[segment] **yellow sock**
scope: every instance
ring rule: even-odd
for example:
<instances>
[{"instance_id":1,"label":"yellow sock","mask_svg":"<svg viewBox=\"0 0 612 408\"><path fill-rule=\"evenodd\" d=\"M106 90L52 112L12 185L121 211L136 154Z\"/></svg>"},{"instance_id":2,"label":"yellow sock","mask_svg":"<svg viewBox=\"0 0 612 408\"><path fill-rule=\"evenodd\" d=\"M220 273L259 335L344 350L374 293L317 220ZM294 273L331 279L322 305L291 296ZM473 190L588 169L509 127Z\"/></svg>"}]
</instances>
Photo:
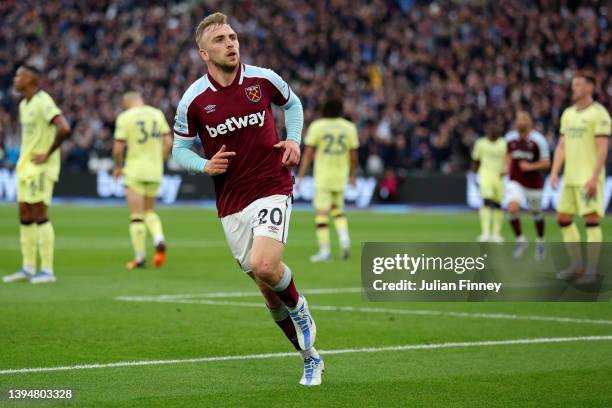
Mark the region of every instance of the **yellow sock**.
<instances>
[{"instance_id":1,"label":"yellow sock","mask_svg":"<svg viewBox=\"0 0 612 408\"><path fill-rule=\"evenodd\" d=\"M30 273L34 273L36 268L37 233L37 224L33 223L29 224L20 224L20 240L22 256L22 266L24 270Z\"/></svg>"},{"instance_id":2,"label":"yellow sock","mask_svg":"<svg viewBox=\"0 0 612 408\"><path fill-rule=\"evenodd\" d=\"M38 241L38 248L41 260L41 270L49 273L53 273L54 249L55 233L51 221L47 221L38 225L37 229Z\"/></svg>"},{"instance_id":3,"label":"yellow sock","mask_svg":"<svg viewBox=\"0 0 612 408\"><path fill-rule=\"evenodd\" d=\"M315 218L316 226L316 232L317 238L319 245L320 252L326 253L330 253L330 245L329 222L329 217L317 215Z\"/></svg>"},{"instance_id":4,"label":"yellow sock","mask_svg":"<svg viewBox=\"0 0 612 408\"><path fill-rule=\"evenodd\" d=\"M571 224L567 226L561 227L561 231L563 239L564 242L568 242L571 243L576 242L580 242L580 234L578 229L575 224L576 223L571 223Z\"/></svg>"},{"instance_id":5,"label":"yellow sock","mask_svg":"<svg viewBox=\"0 0 612 408\"><path fill-rule=\"evenodd\" d=\"M350 248L350 239L348 229L348 223L347 218L343 215L339 215L334 218L334 225L337 233L341 248L346 249Z\"/></svg>"},{"instance_id":6,"label":"yellow sock","mask_svg":"<svg viewBox=\"0 0 612 408\"><path fill-rule=\"evenodd\" d=\"M159 244L159 243L164 241L163 227L162 226L161 220L157 214L153 210L145 213L144 221L149 232L153 238L155 245Z\"/></svg>"},{"instance_id":7,"label":"yellow sock","mask_svg":"<svg viewBox=\"0 0 612 408\"><path fill-rule=\"evenodd\" d=\"M572 224L562 227L561 226L561 231L564 243L565 242L569 257L570 257L571 267L576 268L582 266L582 254L580 242L580 234L578 229L574 223L570 223Z\"/></svg>"},{"instance_id":8,"label":"yellow sock","mask_svg":"<svg viewBox=\"0 0 612 408\"><path fill-rule=\"evenodd\" d=\"M131 240L135 255L136 260L140 261L144 260L145 256L146 234L146 228L143 219L142 215L133 215L129 228Z\"/></svg>"},{"instance_id":9,"label":"yellow sock","mask_svg":"<svg viewBox=\"0 0 612 408\"><path fill-rule=\"evenodd\" d=\"M600 225L592 226L587 225L586 229L587 241L587 273L596 273L599 259L602 239L602 231Z\"/></svg>"},{"instance_id":10,"label":"yellow sock","mask_svg":"<svg viewBox=\"0 0 612 408\"><path fill-rule=\"evenodd\" d=\"M480 208L479 212L482 234L485 235L489 235L490 233L491 215L491 208L487 206L484 206Z\"/></svg>"},{"instance_id":11,"label":"yellow sock","mask_svg":"<svg viewBox=\"0 0 612 408\"><path fill-rule=\"evenodd\" d=\"M503 220L504 215L502 210L498 208L492 210L493 212L492 219L493 217L492 226L493 234L496 235L501 235L501 231Z\"/></svg>"},{"instance_id":12,"label":"yellow sock","mask_svg":"<svg viewBox=\"0 0 612 408\"><path fill-rule=\"evenodd\" d=\"M594 226L587 226L586 229L587 242L592 243L602 242L603 237L602 236L602 231L601 226L598 225Z\"/></svg>"}]
</instances>

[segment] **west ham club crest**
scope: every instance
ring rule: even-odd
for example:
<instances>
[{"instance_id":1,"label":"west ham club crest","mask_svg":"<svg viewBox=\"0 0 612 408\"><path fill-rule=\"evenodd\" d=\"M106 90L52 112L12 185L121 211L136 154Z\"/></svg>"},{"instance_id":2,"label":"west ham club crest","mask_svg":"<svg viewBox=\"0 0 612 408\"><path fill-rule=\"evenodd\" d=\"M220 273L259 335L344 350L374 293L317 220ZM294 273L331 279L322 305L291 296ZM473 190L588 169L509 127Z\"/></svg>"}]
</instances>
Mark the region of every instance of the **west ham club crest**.
<instances>
[{"instance_id":1,"label":"west ham club crest","mask_svg":"<svg viewBox=\"0 0 612 408\"><path fill-rule=\"evenodd\" d=\"M262 95L261 90L259 85L255 85L247 87L245 89L246 96L251 102L256 103L260 101Z\"/></svg>"}]
</instances>

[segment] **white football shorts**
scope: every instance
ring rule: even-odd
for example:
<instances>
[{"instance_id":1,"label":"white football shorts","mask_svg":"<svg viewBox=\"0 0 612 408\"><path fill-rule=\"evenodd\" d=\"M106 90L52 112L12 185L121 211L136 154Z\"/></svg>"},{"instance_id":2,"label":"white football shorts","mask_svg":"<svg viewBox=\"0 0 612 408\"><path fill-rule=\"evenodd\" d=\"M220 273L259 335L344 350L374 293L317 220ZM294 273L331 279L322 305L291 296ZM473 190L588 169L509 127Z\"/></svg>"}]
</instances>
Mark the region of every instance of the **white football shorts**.
<instances>
[{"instance_id":1,"label":"white football shorts","mask_svg":"<svg viewBox=\"0 0 612 408\"><path fill-rule=\"evenodd\" d=\"M251 272L250 257L254 236L265 236L286 244L292 206L292 197L284 195L273 195L256 200L239 212L225 216L221 220L225 235L233 255L245 273Z\"/></svg>"},{"instance_id":2,"label":"white football shorts","mask_svg":"<svg viewBox=\"0 0 612 408\"><path fill-rule=\"evenodd\" d=\"M526 188L516 181L512 180L508 182L506 194L509 202L518 202L522 206L526 206L530 212L540 212L542 203L543 189L536 189Z\"/></svg>"}]
</instances>

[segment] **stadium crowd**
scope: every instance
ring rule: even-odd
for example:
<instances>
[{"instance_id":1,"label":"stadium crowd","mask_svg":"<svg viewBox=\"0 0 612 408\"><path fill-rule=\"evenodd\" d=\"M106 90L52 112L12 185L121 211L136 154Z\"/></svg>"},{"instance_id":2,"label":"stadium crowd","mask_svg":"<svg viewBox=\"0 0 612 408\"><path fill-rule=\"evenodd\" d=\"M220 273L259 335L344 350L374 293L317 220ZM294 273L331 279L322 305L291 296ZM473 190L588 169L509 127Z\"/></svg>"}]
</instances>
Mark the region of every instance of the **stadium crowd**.
<instances>
[{"instance_id":1,"label":"stadium crowd","mask_svg":"<svg viewBox=\"0 0 612 408\"><path fill-rule=\"evenodd\" d=\"M184 2L132 0L82 1L78 0L36 1L7 0L0 2L0 136L0 161L10 168L17 160L19 141L17 110L19 98L12 90L12 78L18 65L27 62L45 70L45 87L61 107L74 128L72 139L63 146L64 169L82 171L95 168L100 159L110 158L114 121L120 110L121 93L132 88L142 91L148 103L161 108L170 122L182 92L205 71L194 41L194 29L202 17L215 10L229 14L233 28L239 33L243 62L272 68L289 81L304 105L306 125L318 116L321 104L330 95L339 94L345 102L346 115L359 125L361 145L359 153L361 174L382 175L389 167L400 173L413 170L453 173L469 168L469 152L476 138L483 133L489 122L495 122L500 130L510 128L515 110L523 106L532 113L537 125L553 145L562 109L570 103L569 79L576 68L590 67L598 74L597 99L609 109L612 105L612 9L606 1L559 2L552 0L463 1L365 0L208 1L206 5L193 1Z\"/></svg>"}]
</instances>

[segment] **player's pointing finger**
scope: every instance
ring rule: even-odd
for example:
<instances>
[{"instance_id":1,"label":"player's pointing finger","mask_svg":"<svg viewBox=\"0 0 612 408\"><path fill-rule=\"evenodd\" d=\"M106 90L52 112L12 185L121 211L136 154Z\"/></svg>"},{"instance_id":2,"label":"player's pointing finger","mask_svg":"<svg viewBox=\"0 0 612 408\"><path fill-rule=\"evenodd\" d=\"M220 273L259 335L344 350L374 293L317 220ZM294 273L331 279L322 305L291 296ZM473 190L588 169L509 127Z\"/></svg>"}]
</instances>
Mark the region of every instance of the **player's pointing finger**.
<instances>
[{"instance_id":1,"label":"player's pointing finger","mask_svg":"<svg viewBox=\"0 0 612 408\"><path fill-rule=\"evenodd\" d=\"M216 157L217 156L219 158L223 158L235 156L237 154L234 152L224 152L222 153L217 153Z\"/></svg>"}]
</instances>

